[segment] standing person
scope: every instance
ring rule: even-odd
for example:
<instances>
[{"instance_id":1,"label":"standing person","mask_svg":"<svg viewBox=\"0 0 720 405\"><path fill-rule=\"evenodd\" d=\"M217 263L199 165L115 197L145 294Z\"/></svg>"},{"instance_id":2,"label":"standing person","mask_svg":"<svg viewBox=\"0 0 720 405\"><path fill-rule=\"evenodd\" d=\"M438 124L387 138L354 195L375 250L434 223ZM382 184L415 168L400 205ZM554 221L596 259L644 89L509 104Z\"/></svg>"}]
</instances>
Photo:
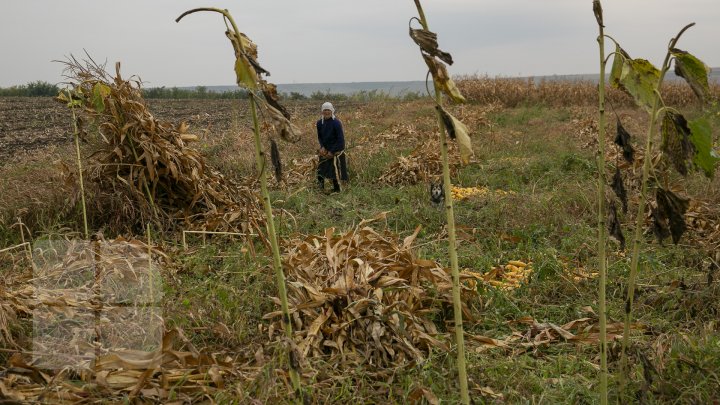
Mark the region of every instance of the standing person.
<instances>
[{"instance_id":1,"label":"standing person","mask_svg":"<svg viewBox=\"0 0 720 405\"><path fill-rule=\"evenodd\" d=\"M326 102L321 106L322 116L316 123L318 138L320 149L318 150L319 162L317 173L319 188L323 191L325 179L331 179L333 183L333 192L341 192L339 180L344 182L348 180L346 157L344 152L345 146L344 134L341 122L334 115L335 110L333 106L330 102Z\"/></svg>"}]
</instances>

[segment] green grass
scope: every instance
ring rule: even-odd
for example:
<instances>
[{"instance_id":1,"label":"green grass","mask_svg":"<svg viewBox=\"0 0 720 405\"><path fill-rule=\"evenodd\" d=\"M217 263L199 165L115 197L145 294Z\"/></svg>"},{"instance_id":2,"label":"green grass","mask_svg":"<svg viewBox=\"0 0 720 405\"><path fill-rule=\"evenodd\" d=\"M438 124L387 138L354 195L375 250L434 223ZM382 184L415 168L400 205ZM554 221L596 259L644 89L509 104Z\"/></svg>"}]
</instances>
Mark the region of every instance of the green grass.
<instances>
[{"instance_id":1,"label":"green grass","mask_svg":"<svg viewBox=\"0 0 720 405\"><path fill-rule=\"evenodd\" d=\"M576 284L563 276L563 265L571 260L591 269L595 268L596 224L594 192L596 173L592 151L579 148L575 143L561 141L564 134L554 129L567 122L570 115L565 109L554 110L541 107L523 107L494 114L495 131L523 130L518 144L512 138L504 145L484 145L477 135L475 142L479 163L462 168L455 181L462 186L481 186L515 192L511 195L485 197L456 202L456 224L474 231L471 238L462 240L459 249L460 267L483 271L512 259L532 261L536 271L529 285L509 294L482 288L478 293L483 303L467 326L467 332L502 339L521 327L507 323L526 316L559 325L588 315L583 308L589 306L597 311L596 280ZM284 221L283 235L321 233L326 228L348 229L364 219L388 210L387 226L401 235L407 235L419 224L424 227L417 240L419 256L435 259L447 265L446 241L437 239L444 225L444 214L429 204L426 184L397 187L383 185L374 181L391 163L398 151L383 150L352 168L355 172L351 186L342 194L327 196L310 186L285 200L283 192L275 191L272 198L285 201L275 205L292 213L299 223ZM468 354L470 386L489 387L510 403L597 403L598 353L597 346L555 343L548 346L511 352L500 349ZM702 402L720 387L711 373L704 374L700 371L717 369L717 337L710 335L695 339L692 347L677 334L711 322L709 314L702 314L704 321L691 325L681 316L690 312L688 300L666 293L664 304L648 305L638 298L637 319L653 330L673 336L678 340L669 352L668 366L647 386L639 363L630 391L653 403L679 398ZM368 371L358 370L354 376L335 376L330 385L322 384L314 392L320 402L376 402L380 396L401 404L415 386L427 387L449 404L459 400L454 373L454 354L438 353L421 366L396 373L391 383L374 379ZM683 264L694 254L674 247L660 248L651 241L651 247L645 257L652 269L675 268L671 273L643 272L641 283L667 285L683 277L697 277L697 272ZM609 320L621 320L626 258L611 254L609 296ZM647 347L656 337L637 335L636 346ZM678 353L691 356L694 366L683 366ZM677 384L679 379L692 378L700 384ZM611 398L618 398L617 385L612 385ZM673 318L668 319L668 306L674 306ZM313 360L315 367L323 368L323 360ZM501 235L514 236L514 241L502 240Z\"/></svg>"}]
</instances>

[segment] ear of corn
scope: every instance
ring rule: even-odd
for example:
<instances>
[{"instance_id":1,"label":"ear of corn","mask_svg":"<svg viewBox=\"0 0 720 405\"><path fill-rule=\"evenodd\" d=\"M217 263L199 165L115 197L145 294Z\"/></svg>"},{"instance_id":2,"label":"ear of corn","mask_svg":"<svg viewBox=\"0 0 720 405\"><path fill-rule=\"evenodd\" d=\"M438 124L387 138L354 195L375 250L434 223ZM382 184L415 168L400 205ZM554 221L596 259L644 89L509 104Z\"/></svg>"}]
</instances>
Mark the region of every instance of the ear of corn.
<instances>
[{"instance_id":1,"label":"ear of corn","mask_svg":"<svg viewBox=\"0 0 720 405\"><path fill-rule=\"evenodd\" d=\"M527 283L532 274L533 270L531 262L526 263L521 261L513 260L504 265L494 267L489 271L485 273L481 273L465 270L462 275L467 285L472 288L476 287L478 282L488 285L503 291L511 291L518 288Z\"/></svg>"},{"instance_id":2,"label":"ear of corn","mask_svg":"<svg viewBox=\"0 0 720 405\"><path fill-rule=\"evenodd\" d=\"M459 187L453 186L451 190L452 194L454 200L461 200L476 196L481 197L486 196L491 194L499 196L510 195L515 193L512 191L506 191L498 189L493 191L485 187Z\"/></svg>"}]
</instances>

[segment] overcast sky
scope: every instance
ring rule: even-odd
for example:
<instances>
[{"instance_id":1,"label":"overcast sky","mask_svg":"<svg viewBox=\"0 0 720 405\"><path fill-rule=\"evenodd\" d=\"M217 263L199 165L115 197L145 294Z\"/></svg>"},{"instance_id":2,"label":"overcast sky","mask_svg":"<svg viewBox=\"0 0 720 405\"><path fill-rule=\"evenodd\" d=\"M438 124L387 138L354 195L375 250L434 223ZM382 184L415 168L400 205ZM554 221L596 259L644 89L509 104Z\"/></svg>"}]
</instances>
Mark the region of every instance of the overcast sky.
<instances>
[{"instance_id":1,"label":"overcast sky","mask_svg":"<svg viewBox=\"0 0 720 405\"><path fill-rule=\"evenodd\" d=\"M220 14L211 13L193 14L178 24L173 20L186 9L209 6L229 9L241 30L259 45L259 62L272 73L270 81L278 83L346 82L423 80L427 69L407 33L408 19L417 14L412 0L239 0L232 1L148 0L3 0L0 7L0 86L5 87L37 80L61 82L62 65L51 62L69 55L83 56L85 49L96 61L107 61L110 68L120 60L124 75L136 74L149 86L229 85L234 83L233 55ZM451 74L481 74L509 76L598 73L597 29L590 0L422 0L431 30L438 33L441 48L451 53L456 62L450 69ZM622 43L632 57L644 57L657 65L661 63L668 40L688 22L698 23L680 40L679 47L693 53L711 66L720 66L720 0L604 0L606 31Z\"/></svg>"}]
</instances>

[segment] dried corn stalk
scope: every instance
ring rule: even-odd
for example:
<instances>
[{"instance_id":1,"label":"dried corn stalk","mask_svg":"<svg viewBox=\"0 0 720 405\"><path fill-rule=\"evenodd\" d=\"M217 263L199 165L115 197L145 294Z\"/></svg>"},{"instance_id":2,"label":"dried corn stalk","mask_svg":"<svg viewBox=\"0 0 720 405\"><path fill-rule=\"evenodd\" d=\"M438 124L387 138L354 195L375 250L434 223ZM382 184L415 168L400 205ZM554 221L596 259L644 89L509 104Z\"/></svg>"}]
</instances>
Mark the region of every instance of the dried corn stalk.
<instances>
[{"instance_id":1,"label":"dried corn stalk","mask_svg":"<svg viewBox=\"0 0 720 405\"><path fill-rule=\"evenodd\" d=\"M126 401L142 403L169 403L173 401L180 403L192 403L225 387L228 381L235 380L242 374L229 356L201 353L187 341L178 329L165 334L162 340L162 347L155 351L121 350L97 357L94 369L80 373L79 381L68 372L49 373L32 365L18 353L9 359L9 368L0 367L0 386L2 397L11 403L38 403L71 404L94 402L121 402ZM184 339L187 350L177 350L173 342L178 338Z\"/></svg>"},{"instance_id":2,"label":"dried corn stalk","mask_svg":"<svg viewBox=\"0 0 720 405\"><path fill-rule=\"evenodd\" d=\"M101 237L95 241L59 240L36 244L34 251L34 277L31 284L19 285L8 291L0 289L0 315L12 310L19 318L34 319L36 332L33 338L33 361L18 353L11 356L6 366L0 366L0 397L10 402L68 404L107 401L114 402L137 398L157 404L177 400L188 403L225 387L227 381L240 375L239 369L232 359L224 355L200 353L178 330L163 332L162 319L154 318L147 322L139 321L140 315L160 299L159 279L148 276L154 266L148 265L164 258L164 253L137 240L105 240ZM158 330L153 341L141 343L137 338L148 338L148 328L154 326ZM175 340L181 340L183 345L174 345ZM36 333L45 328L47 333Z\"/></svg>"},{"instance_id":3,"label":"dried corn stalk","mask_svg":"<svg viewBox=\"0 0 720 405\"><path fill-rule=\"evenodd\" d=\"M446 350L447 347L431 317L444 304L450 305L452 284L449 272L434 261L417 258L410 248L419 231L397 243L397 236L389 232L379 232L368 226L372 220L361 222L355 229L338 235L334 228L326 229L325 235L311 235L287 243L284 266L288 276L289 298L297 345L303 356L329 357L346 368L361 364L372 367L388 367L424 360L432 349ZM271 333L281 327L279 310L264 317L275 320L271 327ZM464 290L471 294L469 286Z\"/></svg>"},{"instance_id":4,"label":"dried corn stalk","mask_svg":"<svg viewBox=\"0 0 720 405\"><path fill-rule=\"evenodd\" d=\"M398 156L397 161L390 166L380 177L378 180L383 183L393 185L401 185L406 184L413 185L421 182L425 182L438 177L442 174L442 168L441 153L433 143L427 142L422 143L406 156ZM458 170L460 161L458 147L453 144L448 144L450 157L452 162L450 166L451 174L453 177Z\"/></svg>"},{"instance_id":5,"label":"dried corn stalk","mask_svg":"<svg viewBox=\"0 0 720 405\"><path fill-rule=\"evenodd\" d=\"M123 210L128 227L142 224L143 220L154 218L168 225L182 223L191 228L207 230L262 231L264 222L257 195L249 188L235 184L207 165L203 156L188 144L199 138L189 132L187 123L174 124L157 120L149 110L141 94L139 83L122 79L116 64L116 78L110 78L104 68L89 62L84 65L72 59L66 63L66 73L73 82L72 97L59 97L60 101L81 106L84 119L94 121L97 125L103 145L94 152L87 167L88 177L98 185L102 197L112 201L129 201L134 209Z\"/></svg>"}]
</instances>

